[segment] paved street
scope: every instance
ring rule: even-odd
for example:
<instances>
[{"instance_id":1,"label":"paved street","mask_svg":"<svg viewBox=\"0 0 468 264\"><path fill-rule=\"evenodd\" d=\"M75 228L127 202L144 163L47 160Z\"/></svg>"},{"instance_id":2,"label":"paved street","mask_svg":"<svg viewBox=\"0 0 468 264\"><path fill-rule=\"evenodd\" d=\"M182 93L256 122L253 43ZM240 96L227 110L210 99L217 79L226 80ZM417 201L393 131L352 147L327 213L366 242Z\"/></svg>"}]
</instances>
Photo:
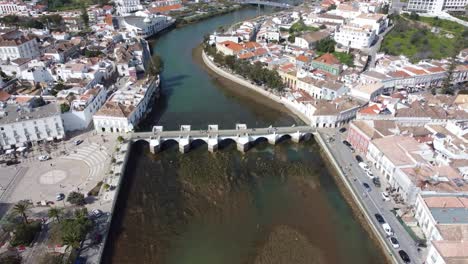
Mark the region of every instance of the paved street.
<instances>
[{"instance_id":1,"label":"paved street","mask_svg":"<svg viewBox=\"0 0 468 264\"><path fill-rule=\"evenodd\" d=\"M373 185L372 181L359 166L354 156L360 153L352 153L348 147L341 142L346 139L345 134L338 133L336 129L324 129L319 131L325 141L330 137L336 138L333 142L327 144L332 154L350 179L352 185L357 194L363 202L364 206L371 216L373 222L383 237L387 237L381 226L377 221L373 215L377 213L381 214L387 223L391 226L400 245L400 249L393 249L397 259L401 261L398 252L401 249L407 252L411 259L411 263L423 263L426 255L425 248L418 252L415 242L391 211L394 207L391 201L384 202L382 198L381 193L385 187L378 188ZM372 190L368 193L363 186L364 182L370 185ZM378 171L371 167L374 175L379 176ZM392 247L388 239L385 239L389 246ZM366 158L361 154L364 159Z\"/></svg>"}]
</instances>

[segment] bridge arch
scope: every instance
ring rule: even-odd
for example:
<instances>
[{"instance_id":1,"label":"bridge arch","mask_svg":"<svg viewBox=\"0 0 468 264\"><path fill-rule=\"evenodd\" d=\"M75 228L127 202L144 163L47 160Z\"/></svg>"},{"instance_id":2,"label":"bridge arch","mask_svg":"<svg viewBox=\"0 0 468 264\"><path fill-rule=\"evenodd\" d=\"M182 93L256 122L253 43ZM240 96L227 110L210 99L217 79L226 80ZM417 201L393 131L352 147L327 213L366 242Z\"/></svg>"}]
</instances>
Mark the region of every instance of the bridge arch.
<instances>
[{"instance_id":1,"label":"bridge arch","mask_svg":"<svg viewBox=\"0 0 468 264\"><path fill-rule=\"evenodd\" d=\"M283 134L285 135L281 135L277 140L277 143L280 143L290 141L292 140L292 136L289 134Z\"/></svg>"},{"instance_id":2,"label":"bridge arch","mask_svg":"<svg viewBox=\"0 0 468 264\"><path fill-rule=\"evenodd\" d=\"M176 139L166 139L160 143L160 151L162 151L170 148L177 145L178 147L179 143Z\"/></svg>"},{"instance_id":3,"label":"bridge arch","mask_svg":"<svg viewBox=\"0 0 468 264\"><path fill-rule=\"evenodd\" d=\"M260 144L265 142L268 143L269 141L267 137L264 136L260 136L258 137L254 140L251 143L252 146L256 146Z\"/></svg>"},{"instance_id":4,"label":"bridge arch","mask_svg":"<svg viewBox=\"0 0 468 264\"><path fill-rule=\"evenodd\" d=\"M221 149L225 149L231 145L234 145L234 147L237 143L235 139L233 138L222 138L224 139L220 139L218 143L218 149L223 150Z\"/></svg>"},{"instance_id":5,"label":"bridge arch","mask_svg":"<svg viewBox=\"0 0 468 264\"><path fill-rule=\"evenodd\" d=\"M197 148L205 146L203 145L208 145L208 144L207 140L200 138L195 139L191 140L190 144L190 148L196 149Z\"/></svg>"}]
</instances>

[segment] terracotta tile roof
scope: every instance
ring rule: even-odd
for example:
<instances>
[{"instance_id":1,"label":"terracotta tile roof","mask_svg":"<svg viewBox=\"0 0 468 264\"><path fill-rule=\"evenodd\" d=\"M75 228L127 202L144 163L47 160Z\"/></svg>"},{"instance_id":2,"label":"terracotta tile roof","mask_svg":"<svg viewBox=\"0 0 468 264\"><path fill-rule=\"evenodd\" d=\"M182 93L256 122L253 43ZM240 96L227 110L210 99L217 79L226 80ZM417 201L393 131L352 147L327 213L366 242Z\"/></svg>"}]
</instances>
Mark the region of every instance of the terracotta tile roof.
<instances>
[{"instance_id":1,"label":"terracotta tile roof","mask_svg":"<svg viewBox=\"0 0 468 264\"><path fill-rule=\"evenodd\" d=\"M2 90L1 92L0 90L0 101L5 102L12 96L8 93Z\"/></svg>"},{"instance_id":2,"label":"terracotta tile roof","mask_svg":"<svg viewBox=\"0 0 468 264\"><path fill-rule=\"evenodd\" d=\"M129 116L135 108L133 105L125 105L115 102L108 101L102 106L96 114L98 116L108 116L119 117L123 117L125 118Z\"/></svg>"},{"instance_id":3,"label":"terracotta tile roof","mask_svg":"<svg viewBox=\"0 0 468 264\"><path fill-rule=\"evenodd\" d=\"M179 9L183 7L181 4L176 4L172 5L158 7L154 7L149 10L152 13L161 13L168 12L170 11Z\"/></svg>"},{"instance_id":4,"label":"terracotta tile roof","mask_svg":"<svg viewBox=\"0 0 468 264\"><path fill-rule=\"evenodd\" d=\"M427 74L427 72L423 70L412 67L406 67L402 68L416 75L423 75Z\"/></svg>"},{"instance_id":5,"label":"terracotta tile roof","mask_svg":"<svg viewBox=\"0 0 468 264\"><path fill-rule=\"evenodd\" d=\"M269 52L264 48L258 48L260 49L256 49L254 52L255 55L257 56L261 56L266 54Z\"/></svg>"},{"instance_id":6,"label":"terracotta tile roof","mask_svg":"<svg viewBox=\"0 0 468 264\"><path fill-rule=\"evenodd\" d=\"M395 72L390 72L386 74L388 75L395 78L408 77L412 76L411 75L403 71L393 71Z\"/></svg>"},{"instance_id":7,"label":"terracotta tile roof","mask_svg":"<svg viewBox=\"0 0 468 264\"><path fill-rule=\"evenodd\" d=\"M340 64L340 62L334 55L330 53L326 53L314 60L316 61L330 65L333 65Z\"/></svg>"},{"instance_id":8,"label":"terracotta tile roof","mask_svg":"<svg viewBox=\"0 0 468 264\"><path fill-rule=\"evenodd\" d=\"M434 73L440 72L444 72L445 70L445 69L439 66L435 66L437 67L432 67L425 69L428 71Z\"/></svg>"},{"instance_id":9,"label":"terracotta tile roof","mask_svg":"<svg viewBox=\"0 0 468 264\"><path fill-rule=\"evenodd\" d=\"M373 115L378 115L380 112L381 111L379 106L376 104L369 106L360 110L359 112L360 114Z\"/></svg>"},{"instance_id":10,"label":"terracotta tile roof","mask_svg":"<svg viewBox=\"0 0 468 264\"><path fill-rule=\"evenodd\" d=\"M239 59L249 59L255 56L256 55L252 52L248 52L240 54L238 56Z\"/></svg>"},{"instance_id":11,"label":"terracotta tile roof","mask_svg":"<svg viewBox=\"0 0 468 264\"><path fill-rule=\"evenodd\" d=\"M429 208L468 208L468 203L464 204L458 197L449 196L441 197L433 196L435 197L428 197L424 198L425 203L426 203Z\"/></svg>"},{"instance_id":12,"label":"terracotta tile roof","mask_svg":"<svg viewBox=\"0 0 468 264\"><path fill-rule=\"evenodd\" d=\"M258 43L253 41L249 42L246 42L244 45L245 48L250 49L255 49L263 47Z\"/></svg>"},{"instance_id":13,"label":"terracotta tile roof","mask_svg":"<svg viewBox=\"0 0 468 264\"><path fill-rule=\"evenodd\" d=\"M244 49L242 45L239 44L232 41L226 41L219 43L229 49L234 50L232 51L238 52L242 51Z\"/></svg>"},{"instance_id":14,"label":"terracotta tile roof","mask_svg":"<svg viewBox=\"0 0 468 264\"><path fill-rule=\"evenodd\" d=\"M310 58L306 56L302 55L300 55L296 57L296 60L301 61L306 63L309 62Z\"/></svg>"}]
</instances>

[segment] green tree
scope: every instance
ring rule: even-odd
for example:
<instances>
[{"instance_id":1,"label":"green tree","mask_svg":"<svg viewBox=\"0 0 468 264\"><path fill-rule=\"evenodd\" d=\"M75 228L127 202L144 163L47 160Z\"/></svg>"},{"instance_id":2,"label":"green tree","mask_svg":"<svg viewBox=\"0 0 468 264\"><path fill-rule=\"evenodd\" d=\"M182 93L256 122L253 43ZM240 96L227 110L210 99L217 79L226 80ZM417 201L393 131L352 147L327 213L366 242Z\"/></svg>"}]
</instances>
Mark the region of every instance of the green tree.
<instances>
[{"instance_id":1,"label":"green tree","mask_svg":"<svg viewBox=\"0 0 468 264\"><path fill-rule=\"evenodd\" d=\"M66 103L62 103L61 105L60 103L60 107L61 113L65 113L69 111L70 111L70 105Z\"/></svg>"},{"instance_id":2,"label":"green tree","mask_svg":"<svg viewBox=\"0 0 468 264\"><path fill-rule=\"evenodd\" d=\"M41 226L40 222L31 222L33 223L26 224L22 223L17 226L14 232L14 236L10 243L13 246L24 245L26 246L31 244L36 236L36 234L40 231L41 227Z\"/></svg>"},{"instance_id":3,"label":"green tree","mask_svg":"<svg viewBox=\"0 0 468 264\"><path fill-rule=\"evenodd\" d=\"M125 140L124 139L122 136L118 136L117 139L118 142L121 143Z\"/></svg>"},{"instance_id":4,"label":"green tree","mask_svg":"<svg viewBox=\"0 0 468 264\"><path fill-rule=\"evenodd\" d=\"M67 202L71 203L72 204L81 206L85 204L85 198L83 194L78 192L73 191L73 192L70 193L67 198Z\"/></svg>"},{"instance_id":5,"label":"green tree","mask_svg":"<svg viewBox=\"0 0 468 264\"><path fill-rule=\"evenodd\" d=\"M288 40L290 43L294 43L295 41L295 35L294 34L290 34L288 37Z\"/></svg>"},{"instance_id":6,"label":"green tree","mask_svg":"<svg viewBox=\"0 0 468 264\"><path fill-rule=\"evenodd\" d=\"M86 6L83 5L81 9L81 19L82 19L85 26L87 29L89 26L89 16L87 11Z\"/></svg>"},{"instance_id":7,"label":"green tree","mask_svg":"<svg viewBox=\"0 0 468 264\"><path fill-rule=\"evenodd\" d=\"M410 19L415 20L419 20L419 16L416 12L412 11L409 16Z\"/></svg>"},{"instance_id":8,"label":"green tree","mask_svg":"<svg viewBox=\"0 0 468 264\"><path fill-rule=\"evenodd\" d=\"M317 42L316 46L316 50L322 53L330 53L334 52L336 43L333 39L329 38L325 38Z\"/></svg>"},{"instance_id":9,"label":"green tree","mask_svg":"<svg viewBox=\"0 0 468 264\"><path fill-rule=\"evenodd\" d=\"M60 222L60 217L62 214L62 209L61 209L54 207L55 208L50 208L48 212L48 216L51 218L54 218L58 221L56 222Z\"/></svg>"},{"instance_id":10,"label":"green tree","mask_svg":"<svg viewBox=\"0 0 468 264\"><path fill-rule=\"evenodd\" d=\"M24 201L19 201L13 208L13 212L14 214L22 216L23 222L24 224L28 224L27 212L29 212L30 206L30 205L28 202Z\"/></svg>"},{"instance_id":11,"label":"green tree","mask_svg":"<svg viewBox=\"0 0 468 264\"><path fill-rule=\"evenodd\" d=\"M148 73L150 76L154 76L158 75L162 73L164 69L164 63L160 56L156 54L154 54L151 58L148 64Z\"/></svg>"},{"instance_id":12,"label":"green tree","mask_svg":"<svg viewBox=\"0 0 468 264\"><path fill-rule=\"evenodd\" d=\"M78 230L71 230L70 232L63 234L62 238L63 244L66 248L79 249L81 245L81 240L82 242L81 236Z\"/></svg>"}]
</instances>

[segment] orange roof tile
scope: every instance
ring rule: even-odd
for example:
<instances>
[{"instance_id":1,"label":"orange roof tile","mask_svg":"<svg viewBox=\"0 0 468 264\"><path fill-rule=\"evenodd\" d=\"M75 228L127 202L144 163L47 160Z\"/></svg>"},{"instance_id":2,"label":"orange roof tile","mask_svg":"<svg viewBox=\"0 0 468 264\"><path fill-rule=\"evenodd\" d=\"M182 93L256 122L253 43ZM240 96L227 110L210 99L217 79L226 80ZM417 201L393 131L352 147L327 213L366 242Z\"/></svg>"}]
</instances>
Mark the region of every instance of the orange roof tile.
<instances>
[{"instance_id":1,"label":"orange roof tile","mask_svg":"<svg viewBox=\"0 0 468 264\"><path fill-rule=\"evenodd\" d=\"M404 69L416 75L422 75L427 74L427 72L423 70L411 67L404 67Z\"/></svg>"},{"instance_id":2,"label":"orange roof tile","mask_svg":"<svg viewBox=\"0 0 468 264\"><path fill-rule=\"evenodd\" d=\"M4 102L8 100L9 99L11 95L8 93L4 91L0 91L0 101Z\"/></svg>"},{"instance_id":3,"label":"orange roof tile","mask_svg":"<svg viewBox=\"0 0 468 264\"><path fill-rule=\"evenodd\" d=\"M248 49L254 49L263 47L259 44L259 43L251 41L252 42L248 42L244 44L244 47Z\"/></svg>"},{"instance_id":4,"label":"orange roof tile","mask_svg":"<svg viewBox=\"0 0 468 264\"><path fill-rule=\"evenodd\" d=\"M300 55L296 57L296 60L304 62L308 62L309 60L309 58L308 57L303 55Z\"/></svg>"},{"instance_id":5,"label":"orange roof tile","mask_svg":"<svg viewBox=\"0 0 468 264\"><path fill-rule=\"evenodd\" d=\"M243 53L238 55L238 58L241 59L248 59L253 57L256 55L252 52L246 52L248 53Z\"/></svg>"},{"instance_id":6,"label":"orange roof tile","mask_svg":"<svg viewBox=\"0 0 468 264\"><path fill-rule=\"evenodd\" d=\"M340 64L340 62L333 54L327 53L326 53L314 60L316 61L324 63L330 65Z\"/></svg>"},{"instance_id":7,"label":"orange roof tile","mask_svg":"<svg viewBox=\"0 0 468 264\"><path fill-rule=\"evenodd\" d=\"M242 45L239 44L232 41L226 41L219 43L227 48L232 50L238 52L242 51L244 49Z\"/></svg>"},{"instance_id":8,"label":"orange roof tile","mask_svg":"<svg viewBox=\"0 0 468 264\"><path fill-rule=\"evenodd\" d=\"M395 78L405 77L409 77L412 76L407 73L403 71L393 71L395 72L390 72L386 74L388 75Z\"/></svg>"},{"instance_id":9,"label":"orange roof tile","mask_svg":"<svg viewBox=\"0 0 468 264\"><path fill-rule=\"evenodd\" d=\"M152 13L156 13L160 12L161 13L179 9L183 7L181 4L175 4L173 5L164 6L158 7L154 7L150 9L151 14Z\"/></svg>"}]
</instances>

